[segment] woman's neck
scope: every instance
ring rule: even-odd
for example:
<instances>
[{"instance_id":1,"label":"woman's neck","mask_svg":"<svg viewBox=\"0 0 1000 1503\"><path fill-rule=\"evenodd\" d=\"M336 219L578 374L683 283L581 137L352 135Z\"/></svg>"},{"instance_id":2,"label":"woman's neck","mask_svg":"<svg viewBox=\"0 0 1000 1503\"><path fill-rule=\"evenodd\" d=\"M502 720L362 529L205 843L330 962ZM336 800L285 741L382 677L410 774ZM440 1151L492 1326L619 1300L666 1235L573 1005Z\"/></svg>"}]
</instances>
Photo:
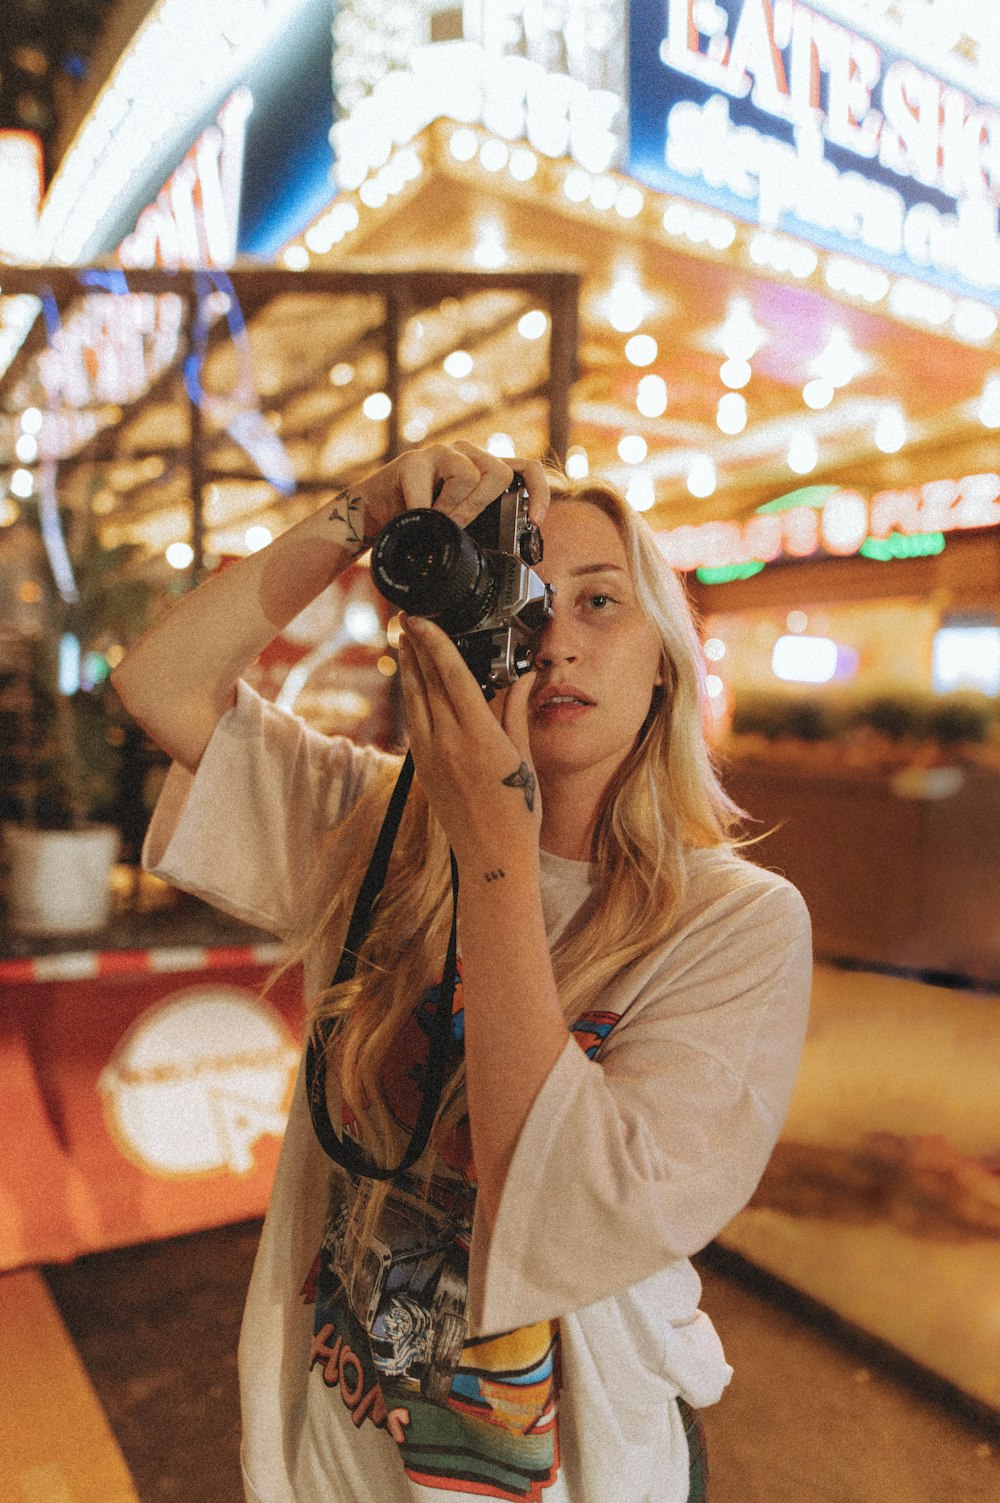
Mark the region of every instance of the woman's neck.
<instances>
[{"instance_id":1,"label":"woman's neck","mask_svg":"<svg viewBox=\"0 0 1000 1503\"><path fill-rule=\"evenodd\" d=\"M549 854L571 860L591 861L593 835L601 803L601 794L583 785L585 781L561 777L551 786L541 788L542 806L541 849Z\"/></svg>"}]
</instances>

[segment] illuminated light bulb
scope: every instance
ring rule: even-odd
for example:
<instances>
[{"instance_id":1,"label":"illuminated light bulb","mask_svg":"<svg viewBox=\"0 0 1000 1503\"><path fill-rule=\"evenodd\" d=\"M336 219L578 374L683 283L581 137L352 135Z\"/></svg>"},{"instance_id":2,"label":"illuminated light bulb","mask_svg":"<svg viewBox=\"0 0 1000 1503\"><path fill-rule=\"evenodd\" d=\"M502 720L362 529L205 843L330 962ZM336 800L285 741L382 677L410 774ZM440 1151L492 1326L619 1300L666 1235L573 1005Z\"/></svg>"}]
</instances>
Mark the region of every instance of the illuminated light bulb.
<instances>
[{"instance_id":1,"label":"illuminated light bulb","mask_svg":"<svg viewBox=\"0 0 1000 1503\"><path fill-rule=\"evenodd\" d=\"M882 452L888 454L897 452L906 444L907 432L905 418L899 407L890 407L882 412L877 421L873 437L876 447Z\"/></svg>"},{"instance_id":2,"label":"illuminated light bulb","mask_svg":"<svg viewBox=\"0 0 1000 1503\"><path fill-rule=\"evenodd\" d=\"M778 637L773 649L771 666L774 676L786 682L812 683L817 684L829 682L836 674L838 654L837 644L830 638L802 635Z\"/></svg>"},{"instance_id":3,"label":"illuminated light bulb","mask_svg":"<svg viewBox=\"0 0 1000 1503\"><path fill-rule=\"evenodd\" d=\"M448 375L457 379L461 379L469 375L473 369L474 363L472 355L464 350L454 350L443 360L443 368Z\"/></svg>"},{"instance_id":4,"label":"illuminated light bulb","mask_svg":"<svg viewBox=\"0 0 1000 1503\"><path fill-rule=\"evenodd\" d=\"M372 604L362 601L350 601L345 607L343 619L343 630L356 643L369 643L382 637L382 628L378 613Z\"/></svg>"},{"instance_id":5,"label":"illuminated light bulb","mask_svg":"<svg viewBox=\"0 0 1000 1503\"><path fill-rule=\"evenodd\" d=\"M668 393L666 384L662 377L652 374L643 377L639 380L636 401L637 410L645 417L654 418L661 416L668 406Z\"/></svg>"},{"instance_id":6,"label":"illuminated light bulb","mask_svg":"<svg viewBox=\"0 0 1000 1503\"><path fill-rule=\"evenodd\" d=\"M544 336L548 328L548 316L543 310L533 309L526 313L519 319L517 327L519 334L527 340L536 340Z\"/></svg>"},{"instance_id":7,"label":"illuminated light bulb","mask_svg":"<svg viewBox=\"0 0 1000 1503\"><path fill-rule=\"evenodd\" d=\"M636 282L628 277L621 277L613 285L607 297L605 305L609 322L617 332L631 334L638 328L646 314L648 306L647 298Z\"/></svg>"},{"instance_id":8,"label":"illuminated light bulb","mask_svg":"<svg viewBox=\"0 0 1000 1503\"><path fill-rule=\"evenodd\" d=\"M854 347L846 330L840 326L835 326L831 331L826 345L809 367L811 374L824 380L838 388L846 385L866 368L868 361Z\"/></svg>"},{"instance_id":9,"label":"illuminated light bulb","mask_svg":"<svg viewBox=\"0 0 1000 1503\"><path fill-rule=\"evenodd\" d=\"M360 187L358 191L358 196L367 207L375 209L381 208L386 203L389 196L389 192L385 182L375 178L366 180Z\"/></svg>"},{"instance_id":10,"label":"illuminated light bulb","mask_svg":"<svg viewBox=\"0 0 1000 1503\"><path fill-rule=\"evenodd\" d=\"M724 250L732 246L736 238L737 230L734 222L722 216L715 216L711 221L708 228L707 237L708 243L716 250Z\"/></svg>"},{"instance_id":11,"label":"illuminated light bulb","mask_svg":"<svg viewBox=\"0 0 1000 1503\"><path fill-rule=\"evenodd\" d=\"M8 497L0 499L0 527L6 527L11 525L18 520L20 514L19 507Z\"/></svg>"},{"instance_id":12,"label":"illuminated light bulb","mask_svg":"<svg viewBox=\"0 0 1000 1503\"><path fill-rule=\"evenodd\" d=\"M450 138L449 149L455 160L462 162L468 162L475 156L478 148L478 139L474 132L466 128L455 129Z\"/></svg>"},{"instance_id":13,"label":"illuminated light bulb","mask_svg":"<svg viewBox=\"0 0 1000 1503\"><path fill-rule=\"evenodd\" d=\"M664 211L662 218L663 229L672 236L686 235L691 219L691 211L687 205L678 201L669 204Z\"/></svg>"},{"instance_id":14,"label":"illuminated light bulb","mask_svg":"<svg viewBox=\"0 0 1000 1503\"><path fill-rule=\"evenodd\" d=\"M646 474L635 476L629 483L625 492L626 500L633 510L644 512L650 510L655 503L655 488L652 478Z\"/></svg>"},{"instance_id":15,"label":"illuminated light bulb","mask_svg":"<svg viewBox=\"0 0 1000 1503\"><path fill-rule=\"evenodd\" d=\"M589 194L590 201L594 208L600 211L610 210L616 202L619 190L614 180L606 176L601 176L594 179L591 184Z\"/></svg>"},{"instance_id":16,"label":"illuminated light bulb","mask_svg":"<svg viewBox=\"0 0 1000 1503\"><path fill-rule=\"evenodd\" d=\"M490 436L486 445L487 451L497 457L512 458L516 456L516 446L511 435L501 432L496 432Z\"/></svg>"},{"instance_id":17,"label":"illuminated light bulb","mask_svg":"<svg viewBox=\"0 0 1000 1503\"><path fill-rule=\"evenodd\" d=\"M716 674L707 674L705 680L705 692L709 698L716 698L723 694L724 690L724 684L722 679Z\"/></svg>"},{"instance_id":18,"label":"illuminated light bulb","mask_svg":"<svg viewBox=\"0 0 1000 1503\"><path fill-rule=\"evenodd\" d=\"M642 192L632 184L626 184L619 191L615 200L615 210L622 219L632 219L638 216L643 210L645 201Z\"/></svg>"},{"instance_id":19,"label":"illuminated light bulb","mask_svg":"<svg viewBox=\"0 0 1000 1503\"><path fill-rule=\"evenodd\" d=\"M806 613L801 610L795 609L789 612L786 617L786 627L789 632L797 634L801 634L807 630L809 622Z\"/></svg>"},{"instance_id":20,"label":"illuminated light bulb","mask_svg":"<svg viewBox=\"0 0 1000 1503\"><path fill-rule=\"evenodd\" d=\"M803 431L795 434L790 443L787 455L787 465L795 474L804 475L810 473L818 462L818 448L814 437L809 432Z\"/></svg>"},{"instance_id":21,"label":"illuminated light bulb","mask_svg":"<svg viewBox=\"0 0 1000 1503\"><path fill-rule=\"evenodd\" d=\"M656 340L650 335L638 334L631 337L625 345L625 355L629 362L638 367L643 367L649 365L658 357L658 346Z\"/></svg>"},{"instance_id":22,"label":"illuminated light bulb","mask_svg":"<svg viewBox=\"0 0 1000 1503\"><path fill-rule=\"evenodd\" d=\"M415 416L408 419L403 426L403 436L408 442L417 443L423 440L429 431L429 422L425 417Z\"/></svg>"},{"instance_id":23,"label":"illuminated light bulb","mask_svg":"<svg viewBox=\"0 0 1000 1503\"><path fill-rule=\"evenodd\" d=\"M707 660L714 662L721 661L725 654L726 650L725 644L720 638L714 637L706 639L703 647L703 651Z\"/></svg>"},{"instance_id":24,"label":"illuminated light bulb","mask_svg":"<svg viewBox=\"0 0 1000 1503\"><path fill-rule=\"evenodd\" d=\"M717 411L717 424L722 432L732 436L742 432L747 423L747 410L745 398L737 392L728 392L719 399Z\"/></svg>"},{"instance_id":25,"label":"illuminated light bulb","mask_svg":"<svg viewBox=\"0 0 1000 1503\"><path fill-rule=\"evenodd\" d=\"M500 171L508 164L510 154L509 149L503 141L495 138L485 140L479 150L479 157L481 164L486 171L493 173Z\"/></svg>"},{"instance_id":26,"label":"illuminated light bulb","mask_svg":"<svg viewBox=\"0 0 1000 1503\"><path fill-rule=\"evenodd\" d=\"M250 553L258 552L270 544L273 539L273 535L269 528L260 524L249 526L244 535L244 544Z\"/></svg>"},{"instance_id":27,"label":"illuminated light bulb","mask_svg":"<svg viewBox=\"0 0 1000 1503\"><path fill-rule=\"evenodd\" d=\"M186 569L193 563L194 555L192 547L187 542L173 542L165 549L165 557L169 566L178 571Z\"/></svg>"},{"instance_id":28,"label":"illuminated light bulb","mask_svg":"<svg viewBox=\"0 0 1000 1503\"><path fill-rule=\"evenodd\" d=\"M982 424L989 429L995 429L1000 428L1000 375L992 375L985 382L978 406L978 417Z\"/></svg>"},{"instance_id":29,"label":"illuminated light bulb","mask_svg":"<svg viewBox=\"0 0 1000 1503\"><path fill-rule=\"evenodd\" d=\"M993 310L983 305L961 300L957 305L953 317L953 326L958 337L964 341L978 343L989 339L998 329L998 319Z\"/></svg>"},{"instance_id":30,"label":"illuminated light bulb","mask_svg":"<svg viewBox=\"0 0 1000 1503\"><path fill-rule=\"evenodd\" d=\"M348 385L354 378L355 373L354 366L347 362L339 362L330 369L329 380L335 386L340 387Z\"/></svg>"},{"instance_id":31,"label":"illuminated light bulb","mask_svg":"<svg viewBox=\"0 0 1000 1503\"><path fill-rule=\"evenodd\" d=\"M17 498L26 499L31 497L34 491L34 481L32 473L24 468L18 468L13 471L10 480L10 490Z\"/></svg>"},{"instance_id":32,"label":"illuminated light bulb","mask_svg":"<svg viewBox=\"0 0 1000 1503\"><path fill-rule=\"evenodd\" d=\"M286 268L293 271L301 271L307 269L310 263L309 251L302 245L290 245L283 253L282 259Z\"/></svg>"},{"instance_id":33,"label":"illuminated light bulb","mask_svg":"<svg viewBox=\"0 0 1000 1503\"><path fill-rule=\"evenodd\" d=\"M736 389L742 388L748 384L752 375L752 368L748 360L730 358L724 361L720 369L720 376L724 384L729 388Z\"/></svg>"},{"instance_id":34,"label":"illuminated light bulb","mask_svg":"<svg viewBox=\"0 0 1000 1503\"><path fill-rule=\"evenodd\" d=\"M717 479L714 464L708 455L700 454L693 458L688 471L687 480L687 488L692 495L698 498L708 498L716 489Z\"/></svg>"},{"instance_id":35,"label":"illuminated light bulb","mask_svg":"<svg viewBox=\"0 0 1000 1503\"><path fill-rule=\"evenodd\" d=\"M591 186L591 176L581 169L575 168L568 172L563 183L563 193L570 202L581 203L587 200L590 194Z\"/></svg>"},{"instance_id":36,"label":"illuminated light bulb","mask_svg":"<svg viewBox=\"0 0 1000 1503\"><path fill-rule=\"evenodd\" d=\"M387 393L381 392L376 392L369 395L362 404L362 411L367 418L376 421L384 420L388 417L392 409L392 403Z\"/></svg>"},{"instance_id":37,"label":"illuminated light bulb","mask_svg":"<svg viewBox=\"0 0 1000 1503\"><path fill-rule=\"evenodd\" d=\"M746 298L736 297L730 303L720 337L723 351L728 358L749 361L768 341L768 334L755 320L750 304Z\"/></svg>"},{"instance_id":38,"label":"illuminated light bulb","mask_svg":"<svg viewBox=\"0 0 1000 1503\"><path fill-rule=\"evenodd\" d=\"M856 554L867 536L869 528L869 517L868 506L864 498L856 492L841 490L832 495L823 507L820 516L820 533L823 546L829 552L842 555Z\"/></svg>"},{"instance_id":39,"label":"illuminated light bulb","mask_svg":"<svg viewBox=\"0 0 1000 1503\"><path fill-rule=\"evenodd\" d=\"M617 446L617 452L624 463L632 465L642 463L648 455L648 444L642 436L637 434L628 434L621 437Z\"/></svg>"},{"instance_id":40,"label":"illuminated light bulb","mask_svg":"<svg viewBox=\"0 0 1000 1503\"><path fill-rule=\"evenodd\" d=\"M511 152L509 164L509 170L511 175L516 181L523 182L529 181L535 176L538 164L536 154L527 148L520 147Z\"/></svg>"},{"instance_id":41,"label":"illuminated light bulb","mask_svg":"<svg viewBox=\"0 0 1000 1503\"><path fill-rule=\"evenodd\" d=\"M31 464L38 456L38 442L34 435L27 433L22 433L18 438L15 445L15 455L23 464Z\"/></svg>"},{"instance_id":42,"label":"illuminated light bulb","mask_svg":"<svg viewBox=\"0 0 1000 1503\"><path fill-rule=\"evenodd\" d=\"M21 415L20 425L23 432L32 435L37 435L41 430L43 419L41 411L36 407L27 407Z\"/></svg>"},{"instance_id":43,"label":"illuminated light bulb","mask_svg":"<svg viewBox=\"0 0 1000 1503\"><path fill-rule=\"evenodd\" d=\"M498 270L507 264L508 257L501 229L496 224L481 228L473 253L473 260L482 270Z\"/></svg>"},{"instance_id":44,"label":"illuminated light bulb","mask_svg":"<svg viewBox=\"0 0 1000 1503\"><path fill-rule=\"evenodd\" d=\"M578 446L574 446L568 450L565 466L567 476L572 479L585 479L589 474L589 458L586 450Z\"/></svg>"},{"instance_id":45,"label":"illuminated light bulb","mask_svg":"<svg viewBox=\"0 0 1000 1503\"><path fill-rule=\"evenodd\" d=\"M807 382L803 388L803 399L806 405L813 410L822 410L831 404L835 394L835 389L831 382L822 378L813 378Z\"/></svg>"}]
</instances>

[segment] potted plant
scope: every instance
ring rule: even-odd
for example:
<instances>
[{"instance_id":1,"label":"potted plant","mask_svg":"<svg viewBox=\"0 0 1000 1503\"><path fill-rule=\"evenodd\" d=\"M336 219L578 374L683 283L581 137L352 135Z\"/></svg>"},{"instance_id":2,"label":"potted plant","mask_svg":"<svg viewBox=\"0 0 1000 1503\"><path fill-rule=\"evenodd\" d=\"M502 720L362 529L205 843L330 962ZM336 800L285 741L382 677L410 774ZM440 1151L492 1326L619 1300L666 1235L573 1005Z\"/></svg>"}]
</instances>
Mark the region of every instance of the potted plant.
<instances>
[{"instance_id":1,"label":"potted plant","mask_svg":"<svg viewBox=\"0 0 1000 1503\"><path fill-rule=\"evenodd\" d=\"M28 935L66 935L96 931L106 924L110 907L110 873L119 849L118 786L127 719L107 679L116 658L145 625L156 589L132 546L102 549L88 512L74 517L69 535L44 540L37 507L29 504L0 540L0 757L7 763L3 804L8 920L12 929Z\"/></svg>"}]
</instances>

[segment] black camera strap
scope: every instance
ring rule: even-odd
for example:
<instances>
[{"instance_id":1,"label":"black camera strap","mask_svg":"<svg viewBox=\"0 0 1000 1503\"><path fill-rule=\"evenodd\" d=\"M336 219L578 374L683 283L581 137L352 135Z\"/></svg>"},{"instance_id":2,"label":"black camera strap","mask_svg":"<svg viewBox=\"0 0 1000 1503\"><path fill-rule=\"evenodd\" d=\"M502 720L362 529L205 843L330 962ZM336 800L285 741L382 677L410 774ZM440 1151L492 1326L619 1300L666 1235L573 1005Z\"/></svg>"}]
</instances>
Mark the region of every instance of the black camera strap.
<instances>
[{"instance_id":1,"label":"black camera strap","mask_svg":"<svg viewBox=\"0 0 1000 1503\"><path fill-rule=\"evenodd\" d=\"M354 1176L380 1180L395 1179L411 1167L425 1150L444 1087L452 1020L452 1009L457 977L457 915L458 873L454 853L450 852L452 887L452 920L445 965L429 1033L428 1054L421 1090L421 1103L411 1139L399 1163L394 1168L381 1167L350 1135L336 1133L327 1105L327 1076L328 1048L337 1024L332 1020L322 1021L310 1032L306 1053L307 1094L314 1131L325 1153ZM353 910L338 967L331 981L331 987L353 978L360 948L369 930L373 906L384 885L388 864L413 776L413 760L409 751L401 767L376 844Z\"/></svg>"}]
</instances>

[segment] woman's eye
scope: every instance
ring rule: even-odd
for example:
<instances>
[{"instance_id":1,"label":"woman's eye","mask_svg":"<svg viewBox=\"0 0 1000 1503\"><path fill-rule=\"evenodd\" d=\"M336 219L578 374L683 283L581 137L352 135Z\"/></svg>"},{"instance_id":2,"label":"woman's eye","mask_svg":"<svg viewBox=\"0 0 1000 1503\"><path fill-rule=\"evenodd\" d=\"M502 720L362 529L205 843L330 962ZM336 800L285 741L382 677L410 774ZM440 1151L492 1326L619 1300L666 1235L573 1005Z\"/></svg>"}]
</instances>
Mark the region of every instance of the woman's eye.
<instances>
[{"instance_id":1,"label":"woman's eye","mask_svg":"<svg viewBox=\"0 0 1000 1503\"><path fill-rule=\"evenodd\" d=\"M598 593L589 597L589 603L593 606L600 609L611 603L612 599L609 594Z\"/></svg>"}]
</instances>

